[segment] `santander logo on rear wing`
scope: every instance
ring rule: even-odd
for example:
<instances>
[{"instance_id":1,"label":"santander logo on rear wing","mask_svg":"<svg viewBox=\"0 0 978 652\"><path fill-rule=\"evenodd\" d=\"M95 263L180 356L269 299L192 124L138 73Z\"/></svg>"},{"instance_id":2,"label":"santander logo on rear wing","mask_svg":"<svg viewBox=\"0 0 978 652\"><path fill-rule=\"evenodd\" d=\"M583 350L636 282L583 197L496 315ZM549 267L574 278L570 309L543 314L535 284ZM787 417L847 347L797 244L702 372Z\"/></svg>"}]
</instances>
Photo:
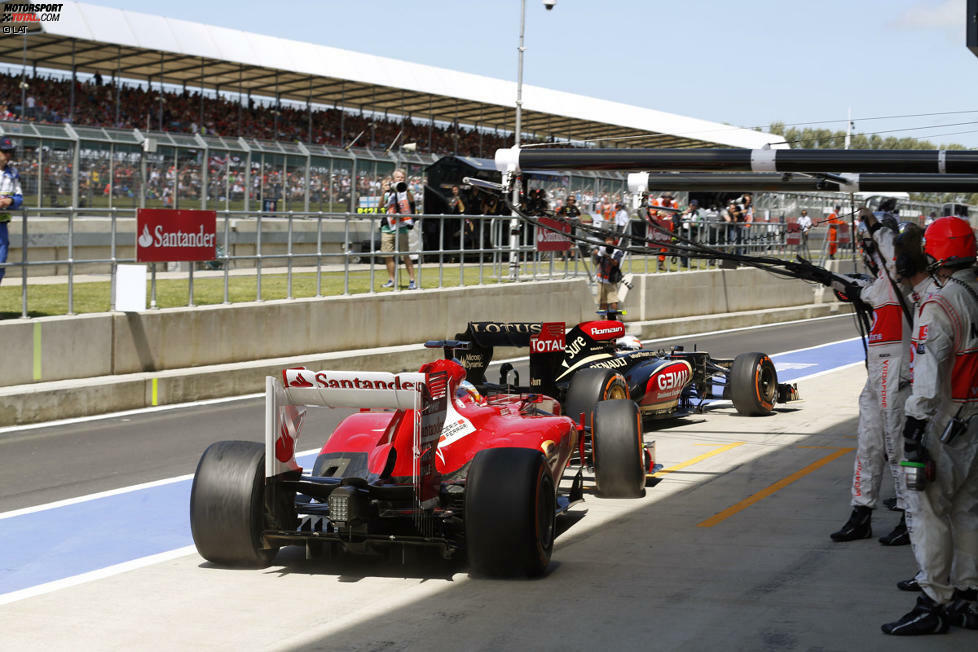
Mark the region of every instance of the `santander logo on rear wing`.
<instances>
[{"instance_id":1,"label":"santander logo on rear wing","mask_svg":"<svg viewBox=\"0 0 978 652\"><path fill-rule=\"evenodd\" d=\"M279 377L266 376L265 426L266 478L290 471L302 471L294 458L306 407L390 408L415 411L415 430L418 448L424 449L427 443L422 440L421 413L432 413L429 404L433 403L427 387L425 373L354 372L346 371L314 371L303 368L284 369ZM430 423L435 414L426 417L427 430L438 430L434 437L435 443L442 428L432 428Z\"/></svg>"}]
</instances>

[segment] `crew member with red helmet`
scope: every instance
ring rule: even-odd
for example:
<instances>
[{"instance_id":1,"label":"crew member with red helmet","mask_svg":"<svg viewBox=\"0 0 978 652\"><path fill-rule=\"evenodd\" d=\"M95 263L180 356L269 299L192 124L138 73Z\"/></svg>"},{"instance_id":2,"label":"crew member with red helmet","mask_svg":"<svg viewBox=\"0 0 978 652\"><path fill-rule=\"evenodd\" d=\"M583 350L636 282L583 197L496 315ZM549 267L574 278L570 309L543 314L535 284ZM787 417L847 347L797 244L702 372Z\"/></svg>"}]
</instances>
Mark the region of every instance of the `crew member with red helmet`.
<instances>
[{"instance_id":1,"label":"crew member with red helmet","mask_svg":"<svg viewBox=\"0 0 978 652\"><path fill-rule=\"evenodd\" d=\"M904 447L908 492L907 522L915 557L920 569L916 579L922 592L914 609L898 620L881 626L885 634L902 635L944 633L951 624L978 630L978 448L978 285L975 235L968 223L956 217L943 217L926 229L924 248L934 278L931 293L919 297L912 333L912 390L905 407ZM913 276L915 294L927 289L926 272Z\"/></svg>"}]
</instances>

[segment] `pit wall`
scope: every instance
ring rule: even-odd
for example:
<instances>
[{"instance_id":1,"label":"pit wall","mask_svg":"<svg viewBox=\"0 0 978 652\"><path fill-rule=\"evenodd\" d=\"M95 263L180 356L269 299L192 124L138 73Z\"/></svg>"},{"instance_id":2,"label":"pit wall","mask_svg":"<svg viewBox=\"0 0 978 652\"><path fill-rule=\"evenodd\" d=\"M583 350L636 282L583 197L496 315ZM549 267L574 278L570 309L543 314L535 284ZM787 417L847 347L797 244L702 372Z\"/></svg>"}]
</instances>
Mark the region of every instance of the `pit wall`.
<instances>
[{"instance_id":1,"label":"pit wall","mask_svg":"<svg viewBox=\"0 0 978 652\"><path fill-rule=\"evenodd\" d=\"M107 313L0 322L0 341L7 343L0 386L169 370L421 343L428 339L449 338L464 329L467 321L562 321L572 324L594 318L595 300L585 278L527 283L309 299L167 309L134 313ZM778 278L756 269L735 269L636 276L625 303L626 321L648 321L813 304L820 301L821 292L800 281Z\"/></svg>"}]
</instances>

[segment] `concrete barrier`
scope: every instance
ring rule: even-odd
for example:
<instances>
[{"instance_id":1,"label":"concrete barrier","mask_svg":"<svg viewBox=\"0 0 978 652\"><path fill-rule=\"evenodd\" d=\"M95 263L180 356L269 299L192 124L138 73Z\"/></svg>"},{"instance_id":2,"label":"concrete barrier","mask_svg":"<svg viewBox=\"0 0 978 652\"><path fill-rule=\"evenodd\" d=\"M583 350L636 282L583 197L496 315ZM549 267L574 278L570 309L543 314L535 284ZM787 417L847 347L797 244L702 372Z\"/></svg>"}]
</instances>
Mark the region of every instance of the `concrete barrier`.
<instances>
[{"instance_id":1,"label":"concrete barrier","mask_svg":"<svg viewBox=\"0 0 978 652\"><path fill-rule=\"evenodd\" d=\"M113 313L0 321L0 338L9 345L0 386L170 370L330 352L414 344L430 339L451 337L473 320L527 321L548 320L575 323L594 317L594 299L584 278L526 283L319 298L166 309L134 313ZM626 321L657 321L722 313L732 313L817 303L812 287L800 281L781 279L752 268L638 276L626 303Z\"/></svg>"},{"instance_id":2,"label":"concrete barrier","mask_svg":"<svg viewBox=\"0 0 978 652\"><path fill-rule=\"evenodd\" d=\"M337 368L353 370L415 371L422 363L435 359L441 353L416 344L377 349L345 351L153 372L138 373L0 387L0 427L87 416L162 405L187 403L209 399L258 393L264 390L264 376L278 374L283 368L301 366L314 369ZM850 309L845 304L831 303L662 320L629 323L629 331L643 338L659 338L826 316ZM526 349L499 348L496 352L497 359L526 355Z\"/></svg>"}]
</instances>

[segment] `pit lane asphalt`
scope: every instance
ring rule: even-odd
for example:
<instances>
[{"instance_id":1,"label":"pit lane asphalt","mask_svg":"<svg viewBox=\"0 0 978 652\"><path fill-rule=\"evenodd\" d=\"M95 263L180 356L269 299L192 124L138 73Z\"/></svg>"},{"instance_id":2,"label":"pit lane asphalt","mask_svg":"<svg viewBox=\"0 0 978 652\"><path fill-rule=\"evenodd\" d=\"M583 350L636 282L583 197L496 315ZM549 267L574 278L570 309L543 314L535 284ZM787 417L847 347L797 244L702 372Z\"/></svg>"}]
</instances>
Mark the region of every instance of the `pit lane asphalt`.
<instances>
[{"instance_id":1,"label":"pit lane asphalt","mask_svg":"<svg viewBox=\"0 0 978 652\"><path fill-rule=\"evenodd\" d=\"M215 441L231 439L263 441L263 398L251 398L222 403L139 413L56 426L9 431L0 435L0 455L4 468L0 478L0 512L7 511L176 476L193 473L204 449ZM654 342L652 346L669 347L681 344L691 351L695 345L717 357L733 357L741 352L758 351L773 354L853 337L856 333L852 315L762 327L704 336L685 336ZM301 449L319 448L345 411L311 410L303 427ZM515 364L523 379L528 377L527 363Z\"/></svg>"},{"instance_id":2,"label":"pit lane asphalt","mask_svg":"<svg viewBox=\"0 0 978 652\"><path fill-rule=\"evenodd\" d=\"M548 575L537 581L471 579L458 564L432 562L391 563L354 557L306 562L299 549L284 550L267 570L216 569L193 553L31 597L0 606L0 630L4 649L66 649L507 650L519 649L615 650L961 650L973 648L974 633L955 629L948 635L913 640L884 637L877 627L909 610L916 596L896 591L894 581L909 576L914 564L909 548L882 548L873 539L837 545L827 537L847 517L857 399L866 372L857 364L799 381L804 402L782 406L769 418L740 418L729 408L719 408L676 427L653 433L664 470L642 500L608 500L587 495L587 516L564 519ZM885 511L874 514L876 535L887 532L898 516ZM786 348L812 346L811 328L805 328L806 340ZM806 325L824 331L824 321Z\"/></svg>"}]
</instances>

